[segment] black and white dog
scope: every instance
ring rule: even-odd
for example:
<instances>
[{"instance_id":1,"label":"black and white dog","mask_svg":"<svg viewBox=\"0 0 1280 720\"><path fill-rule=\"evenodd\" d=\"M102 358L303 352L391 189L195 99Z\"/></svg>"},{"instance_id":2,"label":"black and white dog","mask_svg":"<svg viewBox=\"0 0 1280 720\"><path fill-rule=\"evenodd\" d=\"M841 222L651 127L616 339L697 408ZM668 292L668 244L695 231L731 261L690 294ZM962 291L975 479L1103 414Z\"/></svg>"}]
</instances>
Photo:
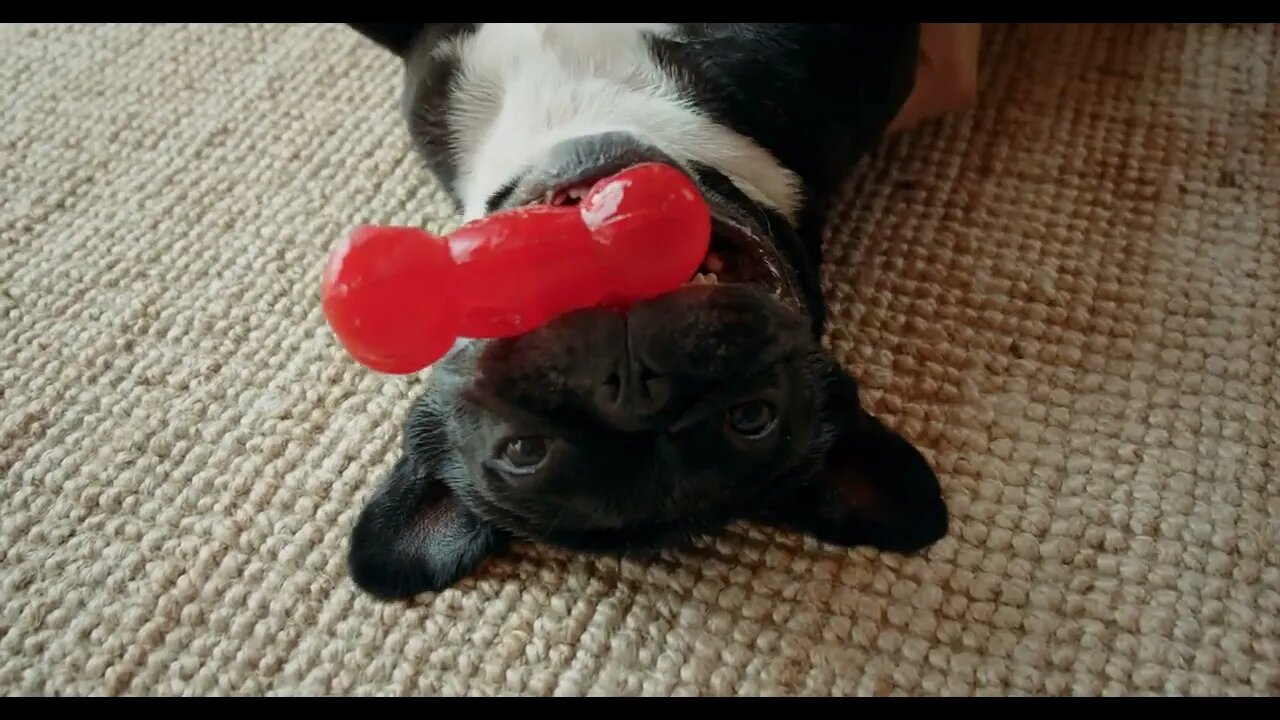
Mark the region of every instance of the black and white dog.
<instances>
[{"instance_id":1,"label":"black and white dog","mask_svg":"<svg viewBox=\"0 0 1280 720\"><path fill-rule=\"evenodd\" d=\"M830 24L349 24L399 59L405 70L402 109L412 141L466 219L531 203L574 203L594 180L640 162L666 162L695 178L714 212L715 236L703 270L683 289L634 307L627 316L604 310L577 311L520 338L461 343L431 370L429 388L411 410L404 429L402 456L361 513L351 536L349 566L356 585L379 598L403 597L453 585L514 536L582 552L625 553L669 547L743 519L798 531L833 544L905 552L920 550L945 536L949 518L938 480L918 450L860 407L857 382L821 348L826 316L819 275L825 202L856 160L878 140L912 88L918 52L918 26Z\"/></svg>"}]
</instances>

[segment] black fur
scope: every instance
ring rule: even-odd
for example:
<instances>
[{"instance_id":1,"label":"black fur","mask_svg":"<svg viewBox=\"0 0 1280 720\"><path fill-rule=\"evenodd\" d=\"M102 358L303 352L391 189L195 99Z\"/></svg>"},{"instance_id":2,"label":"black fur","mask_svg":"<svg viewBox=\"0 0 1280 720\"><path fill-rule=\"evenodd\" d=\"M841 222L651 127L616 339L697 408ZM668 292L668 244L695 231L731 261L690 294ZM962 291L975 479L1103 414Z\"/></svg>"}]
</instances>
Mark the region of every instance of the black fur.
<instances>
[{"instance_id":1,"label":"black fur","mask_svg":"<svg viewBox=\"0 0 1280 720\"><path fill-rule=\"evenodd\" d=\"M692 91L700 109L771 151L782 163L803 177L807 200L802 224L808 224L809 251L820 253L817 232L826 212L826 200L854 163L875 143L906 99L914 80L919 30L917 24L789 23L709 23L685 25L685 36L677 40L655 39L653 55Z\"/></svg>"},{"instance_id":2,"label":"black fur","mask_svg":"<svg viewBox=\"0 0 1280 720\"><path fill-rule=\"evenodd\" d=\"M856 381L823 351L820 340L827 318L820 287L821 227L828 197L848 169L879 137L911 90L918 32L914 25L754 24L682 24L679 38L650 40L651 54L707 116L755 140L804 180L805 204L796 223L748 199L718 169L670 158L624 133L571 140L489 198L490 211L520 203L550 187L618 164L654 160L680 165L696 179L713 210L722 254L750 272L744 282L688 287L636 306L626 315L604 309L579 310L521 337L465 344L435 366L428 391L418 400L405 426L402 456L361 514L351 538L350 561L354 582L379 597L399 597L447 587L469 574L513 535L586 552L645 552L716 532L735 519L750 519L811 534L828 542L906 552L924 548L947 533L947 510L938 481L920 451L860 407ZM409 131L435 177L459 200L447 108L457 66L431 52L441 41L477 31L475 24L353 25L405 62L404 106Z\"/></svg>"},{"instance_id":3,"label":"black fur","mask_svg":"<svg viewBox=\"0 0 1280 720\"><path fill-rule=\"evenodd\" d=\"M412 46L415 40L427 24L423 23L350 23L351 27L383 48L398 56L404 56Z\"/></svg>"}]
</instances>

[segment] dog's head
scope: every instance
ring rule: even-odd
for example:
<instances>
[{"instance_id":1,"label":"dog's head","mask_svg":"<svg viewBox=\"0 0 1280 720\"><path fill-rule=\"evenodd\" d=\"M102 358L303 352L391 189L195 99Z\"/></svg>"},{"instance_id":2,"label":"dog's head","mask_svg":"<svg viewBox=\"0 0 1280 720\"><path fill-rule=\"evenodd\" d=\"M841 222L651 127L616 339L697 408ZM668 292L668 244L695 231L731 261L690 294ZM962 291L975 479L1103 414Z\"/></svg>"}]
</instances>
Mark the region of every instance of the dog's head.
<instances>
[{"instance_id":1,"label":"dog's head","mask_svg":"<svg viewBox=\"0 0 1280 720\"><path fill-rule=\"evenodd\" d=\"M936 478L916 448L861 409L856 381L822 351L823 316L817 250L799 231L807 174L792 169L748 133L753 117L735 124L719 119L731 107L722 47L712 47L712 30L651 24L474 26L355 26L405 61L403 108L410 132L429 168L467 219L528 203L576 203L593 181L640 162L666 162L694 177L712 209L714 238L703 268L684 288L621 312L603 309L578 310L526 335L500 340L462 342L432 369L428 389L413 407L405 428L402 457L359 517L351 542L351 570L358 585L379 596L404 596L453 584L511 535L587 552L646 552L718 530L736 519L753 519L806 532L830 542L908 552L933 542L945 532L948 518ZM730 29L733 48L778 53L782 35ZM761 114L781 98L758 97Z\"/></svg>"}]
</instances>

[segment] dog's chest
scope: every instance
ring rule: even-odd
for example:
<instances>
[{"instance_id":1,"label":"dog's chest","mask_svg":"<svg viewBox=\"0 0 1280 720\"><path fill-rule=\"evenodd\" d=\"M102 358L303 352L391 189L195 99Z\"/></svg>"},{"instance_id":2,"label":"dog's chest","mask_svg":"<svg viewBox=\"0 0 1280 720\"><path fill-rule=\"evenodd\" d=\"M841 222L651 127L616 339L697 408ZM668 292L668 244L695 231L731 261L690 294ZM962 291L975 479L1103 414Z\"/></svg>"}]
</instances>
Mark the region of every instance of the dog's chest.
<instances>
[{"instance_id":1,"label":"dog's chest","mask_svg":"<svg viewBox=\"0 0 1280 720\"><path fill-rule=\"evenodd\" d=\"M656 38L673 38L677 32L672 25L659 23L586 24L582 23L485 23L474 33L439 50L456 56L459 72L454 79L449 104L450 123L459 170L457 184L467 219L483 216L485 200L521 171L536 165L550 148L563 140L608 132L628 132L681 160L699 162L721 170L747 194L790 215L798 201L797 180L753 141L712 120L699 109L697 99L654 59L649 45Z\"/></svg>"}]
</instances>

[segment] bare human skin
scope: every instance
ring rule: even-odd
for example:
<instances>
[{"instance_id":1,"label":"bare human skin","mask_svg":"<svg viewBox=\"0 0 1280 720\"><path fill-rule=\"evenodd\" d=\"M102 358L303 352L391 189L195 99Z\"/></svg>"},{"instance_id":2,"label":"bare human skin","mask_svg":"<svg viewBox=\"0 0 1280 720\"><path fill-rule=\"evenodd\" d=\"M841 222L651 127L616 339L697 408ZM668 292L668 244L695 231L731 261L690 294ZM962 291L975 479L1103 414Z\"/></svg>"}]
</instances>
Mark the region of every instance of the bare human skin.
<instances>
[{"instance_id":1,"label":"bare human skin","mask_svg":"<svg viewBox=\"0 0 1280 720\"><path fill-rule=\"evenodd\" d=\"M981 25L976 23L924 23L921 27L921 50L914 88L901 110L889 128L889 132L897 132L909 129L924 121L950 113L966 111L974 104L977 94L977 74Z\"/></svg>"}]
</instances>

